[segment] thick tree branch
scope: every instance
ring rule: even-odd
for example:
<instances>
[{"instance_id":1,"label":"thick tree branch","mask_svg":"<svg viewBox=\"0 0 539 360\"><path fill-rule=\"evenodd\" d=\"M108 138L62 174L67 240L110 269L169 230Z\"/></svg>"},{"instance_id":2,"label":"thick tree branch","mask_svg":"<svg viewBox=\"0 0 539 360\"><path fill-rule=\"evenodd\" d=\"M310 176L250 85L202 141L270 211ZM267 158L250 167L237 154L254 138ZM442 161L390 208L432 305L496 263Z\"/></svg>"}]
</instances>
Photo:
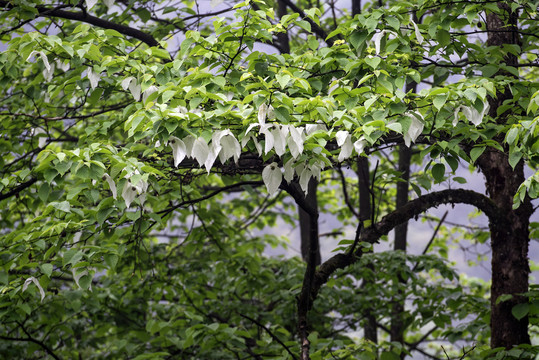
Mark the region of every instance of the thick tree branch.
<instances>
[{"instance_id":1,"label":"thick tree branch","mask_svg":"<svg viewBox=\"0 0 539 360\"><path fill-rule=\"evenodd\" d=\"M23 190L29 187L34 184L37 180L36 178L31 178L31 179L23 183L22 183L11 190L5 193L0 193L0 201L16 195L22 191Z\"/></svg>"},{"instance_id":2,"label":"thick tree branch","mask_svg":"<svg viewBox=\"0 0 539 360\"><path fill-rule=\"evenodd\" d=\"M0 339L8 341L30 342L32 342L38 345L48 354L53 358L57 360L61 359L53 352L53 350L44 343L43 342L38 340L31 337L25 338L21 338L4 336L0 335ZM28 336L28 334L24 328L23 331L27 334Z\"/></svg>"},{"instance_id":3,"label":"thick tree branch","mask_svg":"<svg viewBox=\"0 0 539 360\"><path fill-rule=\"evenodd\" d=\"M36 8L39 14L38 17L53 17L84 22L96 26L107 29L113 29L124 35L135 38L145 43L151 47L160 47L159 42L151 35L142 31L125 25L119 24L93 16L85 12L78 12L68 11L57 8L52 8L45 6L37 6ZM7 9L11 9L15 6L9 1L0 1L0 7Z\"/></svg>"},{"instance_id":4,"label":"thick tree branch","mask_svg":"<svg viewBox=\"0 0 539 360\"><path fill-rule=\"evenodd\" d=\"M284 4L292 10L297 13L305 20L310 23L312 31L326 42L329 46L333 46L335 40L331 39L327 39L327 35L325 31L317 24L305 14L303 10L302 10L290 0L281 0Z\"/></svg>"},{"instance_id":5,"label":"thick tree branch","mask_svg":"<svg viewBox=\"0 0 539 360\"><path fill-rule=\"evenodd\" d=\"M502 227L505 222L504 212L495 205L493 201L484 195L471 190L455 189L449 189L424 195L407 203L407 204L387 215L374 225L363 230L361 234L360 241L372 244L376 243L380 238L398 225L403 223L419 215L429 209L444 204L453 204L460 203L472 205L484 212L494 226ZM300 296L308 296L310 299L310 307L319 292L321 286L325 284L333 273L339 269L345 268L359 260L362 255L363 247L359 247L353 254L337 254L320 265L316 272L310 294L301 294Z\"/></svg>"}]
</instances>

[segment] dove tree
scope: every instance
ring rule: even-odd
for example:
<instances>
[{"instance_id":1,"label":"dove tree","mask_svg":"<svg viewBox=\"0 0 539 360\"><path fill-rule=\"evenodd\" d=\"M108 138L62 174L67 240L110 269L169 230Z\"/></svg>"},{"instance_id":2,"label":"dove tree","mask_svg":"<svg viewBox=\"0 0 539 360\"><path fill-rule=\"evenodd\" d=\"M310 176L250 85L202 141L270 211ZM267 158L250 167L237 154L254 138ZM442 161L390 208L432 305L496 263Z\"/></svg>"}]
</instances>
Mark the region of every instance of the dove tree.
<instances>
[{"instance_id":1,"label":"dove tree","mask_svg":"<svg viewBox=\"0 0 539 360\"><path fill-rule=\"evenodd\" d=\"M529 287L528 251L533 201L538 195L539 111L537 1L351 1L352 13L328 3L253 0L217 3L215 9L186 1L27 1L0 1L2 52L0 56L0 225L0 352L12 358L256 358L399 358L421 354L432 359L447 357L446 348L425 344L431 340L465 341L478 347L455 356L530 358L537 350L529 341L539 314L538 289ZM400 252L373 253L373 245L385 240L391 230L441 204L470 204L488 216L492 254L492 285L489 293L475 283L461 280L439 255L406 256ZM309 244L306 259L269 257L266 247L287 245L276 233L284 224L295 224L294 204L308 214ZM342 224L357 229L351 240L341 235L337 227L333 253L320 262L318 221L323 213L337 213ZM410 178L411 200L395 206L385 188L408 180L393 167L406 148L418 168ZM396 296L415 302L409 309L401 308L409 336L392 343L386 341ZM456 185L464 180L454 174L461 167L484 176L487 194ZM368 312L381 341L356 340L353 335L364 323ZM318 192L317 202L307 201L309 190ZM490 311L486 312L485 299L490 295Z\"/></svg>"}]
</instances>

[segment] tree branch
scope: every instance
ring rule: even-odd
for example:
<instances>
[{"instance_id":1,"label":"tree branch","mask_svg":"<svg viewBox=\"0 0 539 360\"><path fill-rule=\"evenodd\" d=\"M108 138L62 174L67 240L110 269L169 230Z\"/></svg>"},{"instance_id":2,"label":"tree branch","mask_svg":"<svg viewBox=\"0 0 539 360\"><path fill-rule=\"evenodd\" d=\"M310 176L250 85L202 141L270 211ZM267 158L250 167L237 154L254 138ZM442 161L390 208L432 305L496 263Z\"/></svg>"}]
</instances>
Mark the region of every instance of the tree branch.
<instances>
[{"instance_id":1,"label":"tree branch","mask_svg":"<svg viewBox=\"0 0 539 360\"><path fill-rule=\"evenodd\" d=\"M68 11L56 8L52 8L44 6L37 6L36 8L38 12L38 17L54 17L84 22L96 26L107 29L113 29L124 35L135 38L145 43L151 47L160 47L159 42L151 35L142 31L125 25L119 24L93 16L85 12L78 12ZM9 1L0 1L0 7L7 9L13 9L14 5Z\"/></svg>"},{"instance_id":2,"label":"tree branch","mask_svg":"<svg viewBox=\"0 0 539 360\"><path fill-rule=\"evenodd\" d=\"M360 241L372 244L377 243L381 236L385 235L396 226L405 222L415 217L429 209L444 204L451 204L462 203L472 205L484 212L493 226L503 227L506 221L503 211L497 207L493 201L484 195L471 190L455 189L449 189L424 195L409 202L400 208L388 214L377 223L367 228L362 231ZM345 268L358 261L362 255L363 247L359 247L353 254L347 254L341 253L334 256L321 264L316 272L310 295L311 303L315 300L321 286L325 284L329 278L336 270Z\"/></svg>"},{"instance_id":3,"label":"tree branch","mask_svg":"<svg viewBox=\"0 0 539 360\"><path fill-rule=\"evenodd\" d=\"M0 193L0 201L1 201L10 197L18 194L18 193L34 184L37 180L37 178L31 178L31 179L23 183L22 183L6 193Z\"/></svg>"},{"instance_id":4,"label":"tree branch","mask_svg":"<svg viewBox=\"0 0 539 360\"><path fill-rule=\"evenodd\" d=\"M327 39L327 35L326 32L311 19L297 6L291 1L289 0L281 0L282 2L292 10L297 13L305 20L310 23L311 27L311 28L314 32L316 34L322 39L330 46L333 46L335 40L331 39Z\"/></svg>"}]
</instances>

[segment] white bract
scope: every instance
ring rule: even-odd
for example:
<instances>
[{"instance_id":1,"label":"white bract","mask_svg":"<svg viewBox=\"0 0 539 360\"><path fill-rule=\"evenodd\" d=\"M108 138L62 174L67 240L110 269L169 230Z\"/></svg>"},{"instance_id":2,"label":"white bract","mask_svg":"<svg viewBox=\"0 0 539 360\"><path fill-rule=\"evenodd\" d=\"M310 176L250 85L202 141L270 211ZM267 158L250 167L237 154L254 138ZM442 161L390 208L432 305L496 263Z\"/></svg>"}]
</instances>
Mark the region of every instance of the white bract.
<instances>
[{"instance_id":1,"label":"white bract","mask_svg":"<svg viewBox=\"0 0 539 360\"><path fill-rule=\"evenodd\" d=\"M420 31L417 24L413 21L412 22L414 28L416 39L421 46L422 42L423 44L424 38L420 32Z\"/></svg>"},{"instance_id":2,"label":"white bract","mask_svg":"<svg viewBox=\"0 0 539 360\"><path fill-rule=\"evenodd\" d=\"M268 108L266 104L264 103L262 103L259 108L258 113L258 120L260 125L264 125L267 116Z\"/></svg>"},{"instance_id":3,"label":"white bract","mask_svg":"<svg viewBox=\"0 0 539 360\"><path fill-rule=\"evenodd\" d=\"M351 140L351 136L348 131L344 130L340 130L342 131L338 131L336 135L337 145L341 147L341 150L339 154L338 161L341 162L351 156L353 150L353 146Z\"/></svg>"},{"instance_id":4,"label":"white bract","mask_svg":"<svg viewBox=\"0 0 539 360\"><path fill-rule=\"evenodd\" d=\"M38 289L40 293L41 297L41 301L43 301L45 297L45 293L42 287L39 282L34 276L27 278L24 283L22 288L22 292L24 292L27 288L30 283L33 282Z\"/></svg>"},{"instance_id":5,"label":"white bract","mask_svg":"<svg viewBox=\"0 0 539 360\"><path fill-rule=\"evenodd\" d=\"M416 140L422 132L424 128L423 118L420 113L412 112L408 112L410 113L404 114L412 120L410 126L408 130L404 135L404 141L406 146L410 148L411 142L416 142Z\"/></svg>"},{"instance_id":6,"label":"white bract","mask_svg":"<svg viewBox=\"0 0 539 360\"><path fill-rule=\"evenodd\" d=\"M206 161L208 157L210 150L207 143L206 142L202 137L198 137L194 142L192 146L192 152L191 156L195 158L201 167Z\"/></svg>"},{"instance_id":7,"label":"white bract","mask_svg":"<svg viewBox=\"0 0 539 360\"><path fill-rule=\"evenodd\" d=\"M51 70L51 66L49 63L47 56L41 51L32 51L28 57L27 60L28 62L32 56L33 57L35 55L39 55L41 58L46 70L49 71Z\"/></svg>"},{"instance_id":8,"label":"white bract","mask_svg":"<svg viewBox=\"0 0 539 360\"><path fill-rule=\"evenodd\" d=\"M107 182L112 193L114 199L117 199L117 189L115 183L109 174L105 173L103 176L103 177Z\"/></svg>"},{"instance_id":9,"label":"white bract","mask_svg":"<svg viewBox=\"0 0 539 360\"><path fill-rule=\"evenodd\" d=\"M143 204L146 198L146 192L148 187L148 183L145 180L141 179L135 184L132 183L130 179L133 175L139 174L138 170L134 170L136 171L124 177L128 180L125 184L122 193L122 197L124 200L127 208L129 208L131 203L133 202L135 198L139 195L139 200L141 205Z\"/></svg>"},{"instance_id":10,"label":"white bract","mask_svg":"<svg viewBox=\"0 0 539 360\"><path fill-rule=\"evenodd\" d=\"M169 139L170 145L172 149L174 161L174 166L177 167L183 160L186 157L187 153L186 146L184 142L176 137L172 136Z\"/></svg>"},{"instance_id":11,"label":"white bract","mask_svg":"<svg viewBox=\"0 0 539 360\"><path fill-rule=\"evenodd\" d=\"M144 91L142 98L143 96L143 103L145 103L149 96L158 90L159 89L155 86L153 85L149 87Z\"/></svg>"},{"instance_id":12,"label":"white bract","mask_svg":"<svg viewBox=\"0 0 539 360\"><path fill-rule=\"evenodd\" d=\"M140 84L138 84L136 79L134 77L130 76L123 80L121 83L122 88L126 91L128 88L136 102L140 100L141 92L141 88Z\"/></svg>"},{"instance_id":13,"label":"white bract","mask_svg":"<svg viewBox=\"0 0 539 360\"><path fill-rule=\"evenodd\" d=\"M293 180L294 176L294 166L293 168L294 163L293 159L291 159L284 164L284 178L287 182L288 183Z\"/></svg>"},{"instance_id":14,"label":"white bract","mask_svg":"<svg viewBox=\"0 0 539 360\"><path fill-rule=\"evenodd\" d=\"M364 139L363 137L361 138L355 142L354 143L354 147L358 155L359 155L364 152L364 148L366 147L367 143Z\"/></svg>"},{"instance_id":15,"label":"white bract","mask_svg":"<svg viewBox=\"0 0 539 360\"><path fill-rule=\"evenodd\" d=\"M265 167L262 172L262 177L270 196L276 193L282 181L283 176L280 168L277 163L273 162Z\"/></svg>"},{"instance_id":16,"label":"white bract","mask_svg":"<svg viewBox=\"0 0 539 360\"><path fill-rule=\"evenodd\" d=\"M304 148L303 143L304 145L305 136L303 132L304 128L303 127L297 128L293 126L289 126L290 136L287 141L288 146L293 157L293 158L297 158L298 156L302 154Z\"/></svg>"},{"instance_id":17,"label":"white bract","mask_svg":"<svg viewBox=\"0 0 539 360\"><path fill-rule=\"evenodd\" d=\"M375 47L375 52L377 56L380 52L380 43L386 31L384 30L382 31L377 33L373 35L372 40L374 41Z\"/></svg>"},{"instance_id":18,"label":"white bract","mask_svg":"<svg viewBox=\"0 0 539 360\"><path fill-rule=\"evenodd\" d=\"M94 7L97 2L97 0L86 0L85 3L86 1L86 6L88 10L89 10Z\"/></svg>"},{"instance_id":19,"label":"white bract","mask_svg":"<svg viewBox=\"0 0 539 360\"><path fill-rule=\"evenodd\" d=\"M458 122L458 115L459 111L462 111L465 117L476 126L481 124L485 115L489 110L490 107L488 102L485 102L483 108L482 112L477 111L474 106L469 106L461 105L455 109L454 114L453 126L456 126Z\"/></svg>"},{"instance_id":20,"label":"white bract","mask_svg":"<svg viewBox=\"0 0 539 360\"><path fill-rule=\"evenodd\" d=\"M82 288L79 283L80 279L81 278L86 275L88 275L88 271L86 270L84 270L78 273L77 274L76 269L72 269L72 275L75 282L77 286L81 289L83 289ZM91 283L90 282L89 289L91 292L92 290Z\"/></svg>"},{"instance_id":21,"label":"white bract","mask_svg":"<svg viewBox=\"0 0 539 360\"><path fill-rule=\"evenodd\" d=\"M87 72L87 76L90 82L90 87L91 85L92 90L96 88L99 82L100 78L101 77L99 73L94 72L92 67L88 67Z\"/></svg>"}]
</instances>

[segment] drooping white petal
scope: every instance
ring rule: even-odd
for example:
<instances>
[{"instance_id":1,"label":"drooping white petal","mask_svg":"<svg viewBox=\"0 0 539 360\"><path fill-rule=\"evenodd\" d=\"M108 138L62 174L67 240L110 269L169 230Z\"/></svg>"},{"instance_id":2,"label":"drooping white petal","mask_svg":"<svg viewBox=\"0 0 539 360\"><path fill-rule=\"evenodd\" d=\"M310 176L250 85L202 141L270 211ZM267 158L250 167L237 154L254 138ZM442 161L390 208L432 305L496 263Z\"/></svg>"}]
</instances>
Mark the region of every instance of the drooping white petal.
<instances>
[{"instance_id":1,"label":"drooping white petal","mask_svg":"<svg viewBox=\"0 0 539 360\"><path fill-rule=\"evenodd\" d=\"M367 144L366 140L360 139L355 142L354 143L354 148L356 151L358 155L359 155L364 152L364 149Z\"/></svg>"},{"instance_id":2,"label":"drooping white petal","mask_svg":"<svg viewBox=\"0 0 539 360\"><path fill-rule=\"evenodd\" d=\"M350 137L350 136L349 132L345 130L341 130L336 133L336 137L337 143L338 146L342 146L345 142L348 137Z\"/></svg>"},{"instance_id":3,"label":"drooping white petal","mask_svg":"<svg viewBox=\"0 0 539 360\"><path fill-rule=\"evenodd\" d=\"M127 90L129 87L131 83L131 82L135 80L135 78L131 76L130 76L126 78L121 82L121 86L123 90Z\"/></svg>"},{"instance_id":4,"label":"drooping white petal","mask_svg":"<svg viewBox=\"0 0 539 360\"><path fill-rule=\"evenodd\" d=\"M423 44L424 38L421 33L419 29L417 24L412 20L412 23L414 27L416 39L421 46L422 42Z\"/></svg>"},{"instance_id":5,"label":"drooping white petal","mask_svg":"<svg viewBox=\"0 0 539 360\"><path fill-rule=\"evenodd\" d=\"M306 196L308 193L308 185L310 180L312 176L312 171L306 166L301 173L300 176L299 182L300 186L305 194Z\"/></svg>"},{"instance_id":6,"label":"drooping white petal","mask_svg":"<svg viewBox=\"0 0 539 360\"><path fill-rule=\"evenodd\" d=\"M275 141L274 136L272 131L268 130L263 133L265 136L265 144L264 153L267 154L274 146ZM261 132L262 134L262 129Z\"/></svg>"},{"instance_id":7,"label":"drooping white petal","mask_svg":"<svg viewBox=\"0 0 539 360\"><path fill-rule=\"evenodd\" d=\"M319 163L312 164L310 167L312 174L313 177L319 180L320 180L321 175L321 171L324 166L324 163L322 162L317 162Z\"/></svg>"},{"instance_id":8,"label":"drooping white petal","mask_svg":"<svg viewBox=\"0 0 539 360\"><path fill-rule=\"evenodd\" d=\"M201 137L200 137L195 140L193 144L192 155L197 161L201 167L204 165L208 157L210 149L209 149L208 145L205 140Z\"/></svg>"},{"instance_id":9,"label":"drooping white petal","mask_svg":"<svg viewBox=\"0 0 539 360\"><path fill-rule=\"evenodd\" d=\"M134 80L130 83L129 88L129 89L135 101L139 101L141 97L141 85L136 82L138 81Z\"/></svg>"},{"instance_id":10,"label":"drooping white petal","mask_svg":"<svg viewBox=\"0 0 539 360\"><path fill-rule=\"evenodd\" d=\"M43 301L45 297L45 293L42 287L39 282L36 278L32 276L26 279L23 285L22 292L24 292L27 288L30 283L33 282L38 289L40 293L41 297L41 301Z\"/></svg>"},{"instance_id":11,"label":"drooping white petal","mask_svg":"<svg viewBox=\"0 0 539 360\"><path fill-rule=\"evenodd\" d=\"M29 56L28 55L27 62L33 56L37 54L38 55L40 56L44 65L48 72L49 71L51 70L51 66L49 63L47 56L41 51L32 51Z\"/></svg>"},{"instance_id":12,"label":"drooping white petal","mask_svg":"<svg viewBox=\"0 0 539 360\"><path fill-rule=\"evenodd\" d=\"M340 130L336 134L337 145L341 147L341 150L339 154L338 161L341 162L351 156L353 150L353 146L351 140L351 136L348 131L344 130Z\"/></svg>"},{"instance_id":13,"label":"drooping white petal","mask_svg":"<svg viewBox=\"0 0 539 360\"><path fill-rule=\"evenodd\" d=\"M267 119L271 120L275 119L276 116L275 115L274 108L271 104L269 107L268 105L267 115Z\"/></svg>"},{"instance_id":14,"label":"drooping white petal","mask_svg":"<svg viewBox=\"0 0 539 360\"><path fill-rule=\"evenodd\" d=\"M485 113L487 113L490 107L488 102L486 102L483 107L483 111L479 112L472 106L461 106L462 111L467 119L471 122L476 126L480 125L482 123Z\"/></svg>"},{"instance_id":15,"label":"drooping white petal","mask_svg":"<svg viewBox=\"0 0 539 360\"><path fill-rule=\"evenodd\" d=\"M158 88L156 86L152 85L145 90L143 94L143 103L145 103L149 96L158 90Z\"/></svg>"},{"instance_id":16,"label":"drooping white petal","mask_svg":"<svg viewBox=\"0 0 539 360\"><path fill-rule=\"evenodd\" d=\"M187 151L186 150L186 146L184 142L176 137L172 136L171 136L169 140L170 145L172 149L174 161L174 166L177 167L183 160L186 156Z\"/></svg>"},{"instance_id":17,"label":"drooping white petal","mask_svg":"<svg viewBox=\"0 0 539 360\"><path fill-rule=\"evenodd\" d=\"M70 69L70 65L69 61L65 62L58 59L56 61L56 68L57 68L65 72L69 70Z\"/></svg>"},{"instance_id":18,"label":"drooping white petal","mask_svg":"<svg viewBox=\"0 0 539 360\"><path fill-rule=\"evenodd\" d=\"M454 126L456 126L458 123L458 114L462 107L462 106L463 105L459 106L454 110L454 118L452 124Z\"/></svg>"},{"instance_id":19,"label":"drooping white petal","mask_svg":"<svg viewBox=\"0 0 539 360\"><path fill-rule=\"evenodd\" d=\"M274 138L274 146L275 152L278 156L282 156L285 152L286 148L286 136L288 132L288 128L285 130L282 129L286 127L282 125L281 129L277 128L277 127L272 130L271 132Z\"/></svg>"},{"instance_id":20,"label":"drooping white petal","mask_svg":"<svg viewBox=\"0 0 539 360\"><path fill-rule=\"evenodd\" d=\"M55 63L48 67L50 68L45 68L43 71L43 75L46 81L50 82L51 81L54 74L55 67Z\"/></svg>"},{"instance_id":21,"label":"drooping white petal","mask_svg":"<svg viewBox=\"0 0 539 360\"><path fill-rule=\"evenodd\" d=\"M127 208L129 208L131 203L133 202L137 194L137 189L131 182L127 181L124 186L122 193L122 197L124 200Z\"/></svg>"},{"instance_id":22,"label":"drooping white petal","mask_svg":"<svg viewBox=\"0 0 539 360\"><path fill-rule=\"evenodd\" d=\"M262 172L262 177L265 184L270 195L270 196L276 193L282 181L282 173L277 163L273 162L265 167Z\"/></svg>"},{"instance_id":23,"label":"drooping white petal","mask_svg":"<svg viewBox=\"0 0 539 360\"><path fill-rule=\"evenodd\" d=\"M372 40L374 41L375 47L375 52L377 56L380 52L380 43L386 31L384 30L380 32L379 32L374 35L373 34Z\"/></svg>"},{"instance_id":24,"label":"drooping white petal","mask_svg":"<svg viewBox=\"0 0 539 360\"><path fill-rule=\"evenodd\" d=\"M306 134L309 135L317 131L327 131L327 128L325 124L308 124L305 126L306 130Z\"/></svg>"},{"instance_id":25,"label":"drooping white petal","mask_svg":"<svg viewBox=\"0 0 539 360\"><path fill-rule=\"evenodd\" d=\"M114 4L114 0L103 0L105 4L108 8L112 7Z\"/></svg>"},{"instance_id":26,"label":"drooping white petal","mask_svg":"<svg viewBox=\"0 0 539 360\"><path fill-rule=\"evenodd\" d=\"M185 143L186 152L186 156L188 157L192 157L193 146L196 139L193 135L189 135L183 139L184 145Z\"/></svg>"},{"instance_id":27,"label":"drooping white petal","mask_svg":"<svg viewBox=\"0 0 539 360\"><path fill-rule=\"evenodd\" d=\"M412 121L408 130L404 135L404 139L406 147L410 147L411 143L416 141L416 140L422 132L424 127L423 119L421 114L414 112L410 112L406 114Z\"/></svg>"},{"instance_id":28,"label":"drooping white petal","mask_svg":"<svg viewBox=\"0 0 539 360\"><path fill-rule=\"evenodd\" d=\"M303 127L297 128L293 126L289 126L290 136L287 141L288 146L293 157L296 158L302 154L304 148L303 143L304 145L304 140Z\"/></svg>"},{"instance_id":29,"label":"drooping white petal","mask_svg":"<svg viewBox=\"0 0 539 360\"><path fill-rule=\"evenodd\" d=\"M210 171L217 158L218 154L218 150L214 147L212 145L209 149L208 155L204 164L205 167L208 173L208 175Z\"/></svg>"},{"instance_id":30,"label":"drooping white petal","mask_svg":"<svg viewBox=\"0 0 539 360\"><path fill-rule=\"evenodd\" d=\"M227 132L221 137L220 141L221 147L222 145L222 150L220 154L220 159L222 163L228 159L232 157L237 164L239 158L241 154L241 147L238 141L230 131L231 130L226 130Z\"/></svg>"},{"instance_id":31,"label":"drooping white petal","mask_svg":"<svg viewBox=\"0 0 539 360\"><path fill-rule=\"evenodd\" d=\"M262 103L259 108L258 113L258 120L260 125L264 125L267 116L268 108L266 104L264 103Z\"/></svg>"},{"instance_id":32,"label":"drooping white petal","mask_svg":"<svg viewBox=\"0 0 539 360\"><path fill-rule=\"evenodd\" d=\"M92 90L96 88L99 82L100 78L101 77L99 73L94 72L92 67L88 67L87 74L88 79L89 79Z\"/></svg>"},{"instance_id":33,"label":"drooping white petal","mask_svg":"<svg viewBox=\"0 0 539 360\"><path fill-rule=\"evenodd\" d=\"M285 163L284 166L284 178L287 182L288 183L293 180L294 176L294 169L293 165L294 165L293 159L291 159Z\"/></svg>"},{"instance_id":34,"label":"drooping white petal","mask_svg":"<svg viewBox=\"0 0 539 360\"><path fill-rule=\"evenodd\" d=\"M103 177L107 182L112 193L114 199L117 199L117 190L116 185L114 181L109 174L105 173L103 176Z\"/></svg>"},{"instance_id":35,"label":"drooping white petal","mask_svg":"<svg viewBox=\"0 0 539 360\"><path fill-rule=\"evenodd\" d=\"M38 138L38 146L39 148L43 148L46 144L48 139L47 140L47 136L37 136ZM44 130L42 128L38 127L34 129L33 130L33 135L46 134Z\"/></svg>"},{"instance_id":36,"label":"drooping white petal","mask_svg":"<svg viewBox=\"0 0 539 360\"><path fill-rule=\"evenodd\" d=\"M339 154L338 161L341 162L350 157L354 148L352 143L351 140L351 136L347 136L344 142L341 147L341 150Z\"/></svg>"},{"instance_id":37,"label":"drooping white petal","mask_svg":"<svg viewBox=\"0 0 539 360\"><path fill-rule=\"evenodd\" d=\"M85 3L86 1L86 6L89 11L97 2L97 0L86 0Z\"/></svg>"}]
</instances>

